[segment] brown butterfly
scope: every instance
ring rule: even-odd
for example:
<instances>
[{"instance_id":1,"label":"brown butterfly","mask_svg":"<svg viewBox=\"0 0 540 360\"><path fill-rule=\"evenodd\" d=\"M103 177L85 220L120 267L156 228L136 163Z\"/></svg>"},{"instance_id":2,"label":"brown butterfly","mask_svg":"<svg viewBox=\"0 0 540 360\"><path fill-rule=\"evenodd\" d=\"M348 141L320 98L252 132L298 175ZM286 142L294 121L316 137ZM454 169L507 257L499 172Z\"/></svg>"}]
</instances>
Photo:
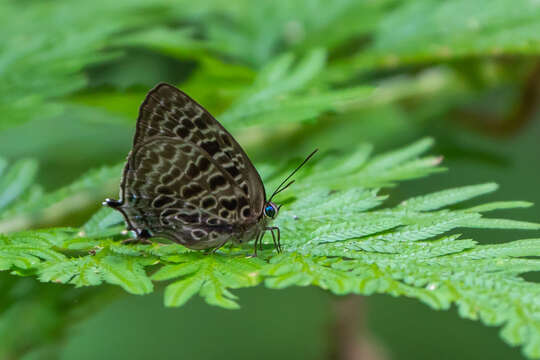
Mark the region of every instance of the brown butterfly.
<instances>
[{"instance_id":1,"label":"brown butterfly","mask_svg":"<svg viewBox=\"0 0 540 360\"><path fill-rule=\"evenodd\" d=\"M128 229L134 232L136 242L149 243L149 238L157 236L166 238L192 249L218 249L230 240L240 244L255 239L255 254L266 231L270 231L277 251L281 252L280 233L278 226L270 226L271 220L275 219L280 207L271 201L274 196L289 187L294 181L287 182L317 151L311 153L278 187L268 200L261 178L243 149L226 129L200 105L183 92L168 84L161 83L149 92L140 108L132 149L128 156L121 181L120 200L106 199L103 204L119 211L124 217Z\"/></svg>"}]
</instances>

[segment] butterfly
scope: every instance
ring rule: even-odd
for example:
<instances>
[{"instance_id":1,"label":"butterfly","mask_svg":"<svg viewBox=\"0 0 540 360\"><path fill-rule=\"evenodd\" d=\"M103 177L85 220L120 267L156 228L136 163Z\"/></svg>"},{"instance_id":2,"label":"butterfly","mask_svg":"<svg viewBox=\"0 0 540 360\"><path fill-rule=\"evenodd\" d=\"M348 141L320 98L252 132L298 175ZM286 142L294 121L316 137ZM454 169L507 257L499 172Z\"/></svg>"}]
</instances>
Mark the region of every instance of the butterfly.
<instances>
[{"instance_id":1,"label":"butterfly","mask_svg":"<svg viewBox=\"0 0 540 360\"><path fill-rule=\"evenodd\" d=\"M172 85L160 83L148 93L140 108L132 148L127 158L121 181L119 200L107 199L102 203L122 213L128 229L134 233L134 242L149 243L151 237L163 237L195 250L211 249L215 251L228 242L243 243L255 239L255 255L265 233L270 230L276 251L281 252L280 231L278 226L271 226L271 221L277 217L280 207L272 201L273 197L290 186L295 181L290 179L318 150L313 151L276 189L268 199L260 176L245 152L235 139L215 118L193 99Z\"/></svg>"}]
</instances>

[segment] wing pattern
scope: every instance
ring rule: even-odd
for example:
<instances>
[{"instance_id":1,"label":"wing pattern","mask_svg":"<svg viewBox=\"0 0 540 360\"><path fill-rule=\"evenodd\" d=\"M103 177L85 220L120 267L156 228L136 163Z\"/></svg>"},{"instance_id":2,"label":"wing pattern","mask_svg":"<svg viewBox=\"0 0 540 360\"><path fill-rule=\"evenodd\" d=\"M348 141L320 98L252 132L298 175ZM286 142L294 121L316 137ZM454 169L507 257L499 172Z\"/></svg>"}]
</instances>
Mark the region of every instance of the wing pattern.
<instances>
[{"instance_id":1,"label":"wing pattern","mask_svg":"<svg viewBox=\"0 0 540 360\"><path fill-rule=\"evenodd\" d=\"M121 188L121 210L130 228L148 230L153 236L160 235L195 249L205 249L224 243L232 237L252 236L259 231L256 225L261 215L265 200L264 188L260 177L245 153L229 133L202 107L178 89L166 84L160 84L148 94L140 109L133 149L129 155L124 171Z\"/></svg>"},{"instance_id":2,"label":"wing pattern","mask_svg":"<svg viewBox=\"0 0 540 360\"><path fill-rule=\"evenodd\" d=\"M261 178L244 151L228 131L210 114L200 105L183 92L170 85L162 83L151 90L141 106L134 141L134 147L155 136L162 136L176 138L196 145L202 149L233 177L238 186L249 196L251 209L262 210L265 200L264 187Z\"/></svg>"}]
</instances>

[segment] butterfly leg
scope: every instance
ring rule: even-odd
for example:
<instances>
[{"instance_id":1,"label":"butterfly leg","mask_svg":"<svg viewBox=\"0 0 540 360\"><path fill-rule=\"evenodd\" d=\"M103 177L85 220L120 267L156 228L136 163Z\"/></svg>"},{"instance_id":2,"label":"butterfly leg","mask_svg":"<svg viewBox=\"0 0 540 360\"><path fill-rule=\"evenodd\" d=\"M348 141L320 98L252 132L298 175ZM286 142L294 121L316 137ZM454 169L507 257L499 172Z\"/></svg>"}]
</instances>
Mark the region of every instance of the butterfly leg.
<instances>
[{"instance_id":1,"label":"butterfly leg","mask_svg":"<svg viewBox=\"0 0 540 360\"><path fill-rule=\"evenodd\" d=\"M103 202L102 201L102 205L110 207L114 209L116 209L122 206L122 202L112 199L108 198Z\"/></svg>"},{"instance_id":2,"label":"butterfly leg","mask_svg":"<svg viewBox=\"0 0 540 360\"><path fill-rule=\"evenodd\" d=\"M205 255L214 254L222 247L227 243L228 239L226 239L213 248L209 249L209 251L205 252Z\"/></svg>"},{"instance_id":3,"label":"butterfly leg","mask_svg":"<svg viewBox=\"0 0 540 360\"><path fill-rule=\"evenodd\" d=\"M259 234L257 234L255 238L254 245L254 255L252 256L256 256L257 249L257 245L259 240Z\"/></svg>"},{"instance_id":4,"label":"butterfly leg","mask_svg":"<svg viewBox=\"0 0 540 360\"><path fill-rule=\"evenodd\" d=\"M272 237L275 249L276 249L278 253L280 252L276 239L276 235L274 233L274 229L270 229L270 230Z\"/></svg>"},{"instance_id":5,"label":"butterfly leg","mask_svg":"<svg viewBox=\"0 0 540 360\"><path fill-rule=\"evenodd\" d=\"M279 227L273 226L271 227L264 228L270 231L271 232L275 248L276 249L278 253L282 252L281 244L280 239L280 231ZM277 233L277 239L274 231L274 229Z\"/></svg>"},{"instance_id":6,"label":"butterfly leg","mask_svg":"<svg viewBox=\"0 0 540 360\"><path fill-rule=\"evenodd\" d=\"M151 234L147 230L143 229L134 229L129 225L127 230L131 230L135 233L135 237L126 239L122 241L122 244L150 244L153 242L150 240ZM102 204L104 205L120 211L124 214L123 211L119 210L122 205L123 205L121 201L114 200L114 199L107 198Z\"/></svg>"},{"instance_id":7,"label":"butterfly leg","mask_svg":"<svg viewBox=\"0 0 540 360\"><path fill-rule=\"evenodd\" d=\"M259 250L261 251L263 250L263 246L264 244L263 240L265 233L265 231L261 231L259 241Z\"/></svg>"},{"instance_id":8,"label":"butterfly leg","mask_svg":"<svg viewBox=\"0 0 540 360\"><path fill-rule=\"evenodd\" d=\"M262 241L265 231L261 231L256 235L254 245L254 254L249 257L257 257L257 245L259 245L259 247L262 251L262 246L260 245Z\"/></svg>"},{"instance_id":9,"label":"butterfly leg","mask_svg":"<svg viewBox=\"0 0 540 360\"><path fill-rule=\"evenodd\" d=\"M283 252L281 243L280 238L280 229L279 227L275 227L275 228L277 232L277 240L279 251L279 252Z\"/></svg>"},{"instance_id":10,"label":"butterfly leg","mask_svg":"<svg viewBox=\"0 0 540 360\"><path fill-rule=\"evenodd\" d=\"M130 238L122 241L122 244L152 244L152 240L149 240L151 236L150 234L147 230L143 229L135 229L134 231L136 235L134 238Z\"/></svg>"}]
</instances>

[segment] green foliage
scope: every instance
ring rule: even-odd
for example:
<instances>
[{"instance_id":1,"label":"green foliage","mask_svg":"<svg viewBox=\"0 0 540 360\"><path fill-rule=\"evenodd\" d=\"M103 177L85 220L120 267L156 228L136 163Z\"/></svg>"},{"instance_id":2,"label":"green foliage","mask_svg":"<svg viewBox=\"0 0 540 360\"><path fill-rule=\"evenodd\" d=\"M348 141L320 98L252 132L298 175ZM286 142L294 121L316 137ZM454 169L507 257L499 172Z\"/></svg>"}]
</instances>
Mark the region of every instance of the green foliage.
<instances>
[{"instance_id":1,"label":"green foliage","mask_svg":"<svg viewBox=\"0 0 540 360\"><path fill-rule=\"evenodd\" d=\"M240 307L235 301L236 297L228 289L256 286L261 280L259 273L265 264L261 259L242 256L229 256L218 254L214 256L207 256L203 254L190 252L184 254L169 256L164 259L166 265L161 268L152 276L153 280L161 281L180 278L166 287L165 294L165 306L181 306L194 295L199 294L210 304L232 309Z\"/></svg>"},{"instance_id":2,"label":"green foliage","mask_svg":"<svg viewBox=\"0 0 540 360\"><path fill-rule=\"evenodd\" d=\"M0 211L5 208L29 188L29 187L34 181L37 169L37 162L30 160L21 160L13 165L6 174L2 174L6 168L6 161L0 158L0 176L1 180L0 185Z\"/></svg>"},{"instance_id":3,"label":"green foliage","mask_svg":"<svg viewBox=\"0 0 540 360\"><path fill-rule=\"evenodd\" d=\"M325 89L310 88L309 86L324 68L326 55L323 50L319 49L309 52L297 65L293 67L294 58L292 54L288 54L281 56L260 71L252 86L220 117L225 124L238 125L256 125L263 124L272 125L283 122L296 122L314 119L322 113L338 109L340 105L362 100L369 94L368 87L357 87L330 91Z\"/></svg>"},{"instance_id":4,"label":"green foliage","mask_svg":"<svg viewBox=\"0 0 540 360\"><path fill-rule=\"evenodd\" d=\"M540 28L538 21L540 14L540 6L527 0L515 1L510 8L505 0L490 1L488 7L486 2L461 0L446 2L426 0L411 2L398 7L379 23L375 32L375 41L358 59L359 64L368 67L386 65L393 66L412 63L422 63L475 56L511 54L537 54L540 48L538 36ZM461 13L465 16L455 16Z\"/></svg>"},{"instance_id":5,"label":"green foliage","mask_svg":"<svg viewBox=\"0 0 540 360\"><path fill-rule=\"evenodd\" d=\"M271 3L258 4L248 1L240 1L234 6L223 7L223 11L228 19L209 22L208 29L208 36L214 48L221 52L240 58L258 65L265 64L275 52L287 48L304 48L309 45L322 46L331 46L363 31L374 19L369 15L373 15L375 6L371 4L360 4L356 1L346 0L340 0L330 3L319 0L304 0L296 2L283 2L278 8ZM358 17L359 13L369 19L367 22ZM250 14L246 20L246 13ZM326 10L321 12L321 7Z\"/></svg>"},{"instance_id":6,"label":"green foliage","mask_svg":"<svg viewBox=\"0 0 540 360\"><path fill-rule=\"evenodd\" d=\"M13 165L7 174L0 176L0 180L4 190L3 203L0 209L0 231L11 231L32 224L53 220L94 201L94 196L105 188L111 188L117 186L122 167L121 165L92 170L73 183L51 192L45 193L40 186L33 184L37 170L37 162L30 160L21 160ZM43 210L50 210L45 215Z\"/></svg>"},{"instance_id":7,"label":"green foliage","mask_svg":"<svg viewBox=\"0 0 540 360\"><path fill-rule=\"evenodd\" d=\"M522 346L526 356L540 358L539 284L524 279L523 274L538 271L539 240L535 238L487 244L457 234L468 229L539 230L537 223L485 216L486 212L531 207L526 201L498 201L470 205L465 202L498 189L494 183L457 187L398 201L409 194L385 190L401 182L440 172L442 157L422 155L434 144L430 138L375 156L365 139L387 148L427 134L436 134L446 156L494 164L515 161L510 154L490 153L455 129L455 120L467 122L470 114L481 114L473 125L492 126L501 123L504 131L515 125L506 113L517 113L516 125L527 123L526 111L533 111L538 68L540 7L536 1L480 1L310 0L257 2L248 0L152 1L133 0L78 2L65 0L0 1L0 154L0 293L0 358L19 358L30 345L44 344L66 332L65 325L81 317L73 303L90 301L97 294L122 293L147 294L162 285L166 306L181 306L196 294L212 305L234 310L240 303L233 290L261 285L274 289L313 285L339 295L381 293L415 298L435 309L447 309L454 303L462 317L502 327L501 336L510 344ZM315 162L303 169L293 187L278 198L284 205L276 222L282 230L285 253L276 255L268 237L259 257L253 259L251 246L225 248L209 256L161 240L151 245L125 245L120 242L127 237L121 215L107 208L95 211L104 196L116 192L122 165L102 166L121 162L127 151L137 109L146 91L159 81L174 83L193 96L229 128L257 161L267 189L274 189L293 164L274 162L321 147ZM25 314L39 320L39 335L18 319ZM72 176L99 165L66 186L67 166Z\"/></svg>"},{"instance_id":8,"label":"green foliage","mask_svg":"<svg viewBox=\"0 0 540 360\"><path fill-rule=\"evenodd\" d=\"M151 6L144 1L118 2L98 1L91 4L76 3L69 1L58 1L42 3L31 0L31 6L14 1L3 1L0 5L0 20L3 37L0 43L0 51L3 55L0 61L0 74L3 80L0 86L0 112L2 116L0 123L0 130L33 119L51 116L61 112L62 106L58 99L84 87L87 83L86 76L81 72L84 67L104 62L119 54L103 52L114 34L147 25L167 14L164 2L154 2Z\"/></svg>"},{"instance_id":9,"label":"green foliage","mask_svg":"<svg viewBox=\"0 0 540 360\"><path fill-rule=\"evenodd\" d=\"M430 0L415 1L401 4L388 0L361 2L346 0L328 2L316 0L258 4L242 0L233 5L219 1L204 1L206 6L213 7L213 11L203 11L204 7L181 1L176 5L162 0L151 4L137 0L114 3L100 1L82 6L68 1L58 1L40 4L34 2L28 7L13 1L4 2L1 6L2 29L5 36L1 45L3 56L0 69L4 81L0 89L2 119L0 126L4 128L35 118L36 113L41 118L60 113L62 106L62 98L83 88L87 82L83 69L112 59L121 53L106 51L107 46L126 47L144 47L173 56L203 61L212 53L228 56L264 69L259 75L260 82L270 79L263 73L274 68L274 85L291 82L301 75L312 77L324 71L324 52L367 37L373 40L366 42L355 59L349 58L340 64L353 64L364 71L386 65L441 61L464 57L507 54L534 54L538 52L538 6L528 0L519 0L509 12L505 0L490 2L488 7L482 2L454 1L442 3ZM335 103L360 96L364 85L347 90L316 92L314 97L303 96L283 100L283 105L265 104L275 107L275 117L290 109L300 120L312 118L321 112L335 107ZM300 54L306 69L302 72L299 68L287 77L285 72L291 65L292 55L280 55L289 52ZM268 94L256 95L251 92L242 99L250 105L241 118L254 111L254 100L263 101ZM171 19L183 20L194 27L174 28L162 25ZM306 108L319 102L320 98L328 104L308 113ZM197 35L195 26L207 37L203 40L193 40ZM231 117L240 109L241 101L238 107L228 111ZM8 21L16 16L20 21ZM455 14L468 14L457 18ZM30 37L32 41L19 41Z\"/></svg>"},{"instance_id":10,"label":"green foliage","mask_svg":"<svg viewBox=\"0 0 540 360\"><path fill-rule=\"evenodd\" d=\"M3 272L0 276L0 289L3 295L1 302L0 319L0 358L5 359L21 358L28 350L29 344L37 344L41 346L44 352L53 354L59 350L52 340L67 334L65 323L79 321L95 311L97 306L101 306L114 298L114 289L102 289L98 293L91 288L83 288L77 289L37 282L30 278L15 277Z\"/></svg>"},{"instance_id":11,"label":"green foliage","mask_svg":"<svg viewBox=\"0 0 540 360\"><path fill-rule=\"evenodd\" d=\"M283 234L284 253L278 254L266 243L259 257L253 258L251 245L240 247L233 246L210 255L188 250L179 245L156 242L151 245L125 245L114 239L123 238L120 214L109 209L101 209L80 229L63 228L25 231L1 236L0 268L16 274L37 276L41 281L72 284L78 287L99 285L104 282L116 285L133 294L145 294L153 291L153 281L169 281L165 291L165 305L181 306L197 293L210 304L232 309L238 308L237 297L229 290L255 286L262 282L269 288L281 289L285 287L315 285L339 295L384 293L416 298L435 309L447 309L454 302L462 317L481 320L488 325L503 325L502 335L509 343L522 345L529 356L540 356L538 322L534 315L538 310L536 299L540 294L536 284L525 281L519 277L521 273L540 270L539 260L527 258L536 254L540 248L540 239L528 239L493 245L480 245L475 241L447 233L458 228L540 229L540 224L502 219L484 218L482 212L499 209L530 206L523 202L498 202L466 208L448 207L497 190L497 185L492 183L456 188L408 199L393 207L381 207L388 197L378 195L381 187L392 185L398 180L422 177L437 170L438 158L421 156L433 143L428 138L401 149L369 158L369 146L347 157L327 156L303 172L276 221ZM333 176L341 179L339 187L332 184L327 173L319 171L322 167L330 169ZM275 170L266 183L273 184L283 175Z\"/></svg>"}]
</instances>

